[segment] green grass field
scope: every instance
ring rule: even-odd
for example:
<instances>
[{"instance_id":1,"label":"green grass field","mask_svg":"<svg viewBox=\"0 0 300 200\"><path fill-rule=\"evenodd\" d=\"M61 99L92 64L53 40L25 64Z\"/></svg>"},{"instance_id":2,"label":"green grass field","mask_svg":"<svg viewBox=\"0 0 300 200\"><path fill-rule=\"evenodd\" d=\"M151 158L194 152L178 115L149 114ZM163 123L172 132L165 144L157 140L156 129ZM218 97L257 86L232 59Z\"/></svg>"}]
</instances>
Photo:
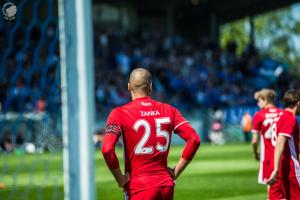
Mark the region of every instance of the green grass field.
<instances>
[{"instance_id":1,"label":"green grass field","mask_svg":"<svg viewBox=\"0 0 300 200\"><path fill-rule=\"evenodd\" d=\"M175 189L175 199L180 200L184 200L199 199L203 200L208 199L229 200L251 200L266 199L265 186L257 184L258 163L253 159L250 145L234 144L235 145L216 146L202 145L194 159L178 180ZM62 154L19 155L11 154L9 155L0 155L0 182L4 183L6 187L0 190L0 200L6 200L13 199L17 200L52 199L63 199L63 189ZM95 175L97 199L108 200L116 200L123 199L123 195L122 191L117 185L105 164L101 154L98 152L95 156L96 163L95 170ZM182 151L182 146L171 147L169 158L169 166L174 166ZM121 155L120 148L117 153Z\"/></svg>"}]
</instances>

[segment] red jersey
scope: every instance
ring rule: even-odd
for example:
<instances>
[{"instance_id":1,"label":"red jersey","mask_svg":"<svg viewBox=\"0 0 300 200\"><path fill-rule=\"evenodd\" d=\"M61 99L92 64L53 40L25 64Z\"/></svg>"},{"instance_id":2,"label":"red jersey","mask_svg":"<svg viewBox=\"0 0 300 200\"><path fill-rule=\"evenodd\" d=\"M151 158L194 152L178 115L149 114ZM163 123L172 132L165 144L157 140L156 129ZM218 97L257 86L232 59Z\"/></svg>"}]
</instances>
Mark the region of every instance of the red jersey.
<instances>
[{"instance_id":1,"label":"red jersey","mask_svg":"<svg viewBox=\"0 0 300 200\"><path fill-rule=\"evenodd\" d=\"M271 126L273 123L275 118L278 117L282 110L275 107L271 107L269 108L263 109L255 113L253 120L253 124L252 133L260 133L261 137L260 142L260 168L259 172L258 181L260 183L265 184L265 179L269 178L269 177L271 173L272 172L270 168L271 166L271 160L273 156L274 152L274 147L271 142L272 133Z\"/></svg>"},{"instance_id":2,"label":"red jersey","mask_svg":"<svg viewBox=\"0 0 300 200\"><path fill-rule=\"evenodd\" d=\"M172 131L175 131L188 122L180 113L178 110L171 106L154 100L149 97L142 98L138 98L127 104L113 110L109 116L106 127L106 133L114 133L122 136L125 160L125 171L130 173L130 180L124 189L129 189L129 193L133 193L142 190L160 186L174 186L174 182L167 168L167 160L170 144ZM109 165L109 159L105 158ZM115 167L111 165L110 168Z\"/></svg>"},{"instance_id":3,"label":"red jersey","mask_svg":"<svg viewBox=\"0 0 300 200\"><path fill-rule=\"evenodd\" d=\"M278 121L273 125L273 132L272 141L275 141L277 140L278 135L282 135L289 138L288 139L288 140L286 144L285 143L284 151L281 158L280 162L280 166L278 172L278 177L297 177L300 184L300 176L299 153L299 127L297 122L297 118L292 113L288 111L284 111L282 115L278 117ZM275 143L273 142L274 146L276 145L276 142ZM274 168L272 164L272 169Z\"/></svg>"}]
</instances>

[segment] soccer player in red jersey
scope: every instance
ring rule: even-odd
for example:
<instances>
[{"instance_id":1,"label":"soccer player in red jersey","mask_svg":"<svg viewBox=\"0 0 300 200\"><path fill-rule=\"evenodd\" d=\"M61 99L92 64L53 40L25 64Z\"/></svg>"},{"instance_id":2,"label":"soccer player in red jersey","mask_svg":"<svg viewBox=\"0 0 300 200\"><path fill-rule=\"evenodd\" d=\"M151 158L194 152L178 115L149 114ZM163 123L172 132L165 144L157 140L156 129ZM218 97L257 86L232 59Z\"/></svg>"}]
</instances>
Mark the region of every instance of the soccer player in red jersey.
<instances>
[{"instance_id":1,"label":"soccer player in red jersey","mask_svg":"<svg viewBox=\"0 0 300 200\"><path fill-rule=\"evenodd\" d=\"M258 102L257 104L261 110L255 113L253 120L252 134L252 143L254 156L256 160L260 161L260 165L258 177L258 183L262 184L266 184L265 182L269 177L271 173L270 167L271 157L273 156L274 148L271 143L271 125L276 117L277 117L282 110L275 107L274 103L276 95L275 91L270 89L263 89L255 93L254 97ZM261 136L260 141L260 154L258 151L258 147L259 135Z\"/></svg>"},{"instance_id":2,"label":"soccer player in red jersey","mask_svg":"<svg viewBox=\"0 0 300 200\"><path fill-rule=\"evenodd\" d=\"M275 121L272 126L272 143L275 147L274 154L272 161L272 168L273 170L267 182L271 186L269 190L269 199L272 200L284 199L291 200L300 200L300 175L299 152L299 124L298 126L296 115L300 115L300 91L294 90L290 90L285 93L284 97L284 101L285 111Z\"/></svg>"},{"instance_id":3,"label":"soccer player in red jersey","mask_svg":"<svg viewBox=\"0 0 300 200\"><path fill-rule=\"evenodd\" d=\"M175 181L193 158L200 144L200 138L187 120L182 116L178 110L171 106L151 99L150 96L152 89L152 78L150 73L146 69L138 68L131 72L128 87L132 97L132 101L124 106L118 107L113 110L108 117L102 149L103 156L108 166L116 180L119 186L124 188L125 194L125 199L136 200L144 199L145 200L172 200L173 198ZM172 131L186 141L186 145L176 166L172 169L167 167L167 159L169 151ZM118 159L115 153L115 145L120 137L123 143L125 162L125 174L122 173L119 164Z\"/></svg>"}]
</instances>

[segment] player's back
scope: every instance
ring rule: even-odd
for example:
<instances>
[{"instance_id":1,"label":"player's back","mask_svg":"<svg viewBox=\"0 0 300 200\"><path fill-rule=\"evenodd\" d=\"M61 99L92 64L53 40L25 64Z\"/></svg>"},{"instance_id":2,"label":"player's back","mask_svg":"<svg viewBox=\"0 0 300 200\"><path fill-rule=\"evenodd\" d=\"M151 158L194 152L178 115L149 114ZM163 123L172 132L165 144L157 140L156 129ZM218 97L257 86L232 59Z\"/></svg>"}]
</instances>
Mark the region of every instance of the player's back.
<instances>
[{"instance_id":1,"label":"player's back","mask_svg":"<svg viewBox=\"0 0 300 200\"><path fill-rule=\"evenodd\" d=\"M264 153L263 157L261 159L265 160L269 160L271 155L273 154L273 150L274 148L271 141L272 135L272 128L271 126L276 118L283 112L283 110L275 107L270 107L261 110L255 113L253 121L253 127L252 132L256 133L260 133L263 139L261 141L261 146L262 150Z\"/></svg>"},{"instance_id":2,"label":"player's back","mask_svg":"<svg viewBox=\"0 0 300 200\"><path fill-rule=\"evenodd\" d=\"M122 132L125 157L125 170L130 172L131 176L129 187L133 190L143 189L158 186L172 186L174 183L167 169L167 160L171 138L172 131L179 125L186 122L179 112L171 106L151 99L150 97L136 99L129 103L123 106L118 108L120 113L122 116Z\"/></svg>"}]
</instances>

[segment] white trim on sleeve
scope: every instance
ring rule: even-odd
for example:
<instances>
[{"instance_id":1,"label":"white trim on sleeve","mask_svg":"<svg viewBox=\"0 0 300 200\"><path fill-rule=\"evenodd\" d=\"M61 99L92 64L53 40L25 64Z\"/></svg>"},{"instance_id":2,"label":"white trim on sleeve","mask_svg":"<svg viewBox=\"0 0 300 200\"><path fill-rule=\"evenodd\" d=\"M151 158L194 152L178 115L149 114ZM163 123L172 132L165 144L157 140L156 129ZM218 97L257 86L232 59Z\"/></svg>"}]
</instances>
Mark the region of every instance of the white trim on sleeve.
<instances>
[{"instance_id":1,"label":"white trim on sleeve","mask_svg":"<svg viewBox=\"0 0 300 200\"><path fill-rule=\"evenodd\" d=\"M251 132L255 134L260 132L257 130L252 129Z\"/></svg>"},{"instance_id":2,"label":"white trim on sleeve","mask_svg":"<svg viewBox=\"0 0 300 200\"><path fill-rule=\"evenodd\" d=\"M285 137L291 138L291 135L286 133L280 133L277 135L287 136Z\"/></svg>"},{"instance_id":3,"label":"white trim on sleeve","mask_svg":"<svg viewBox=\"0 0 300 200\"><path fill-rule=\"evenodd\" d=\"M180 126L183 124L187 123L189 121L185 121L180 123L172 130L174 131Z\"/></svg>"}]
</instances>

